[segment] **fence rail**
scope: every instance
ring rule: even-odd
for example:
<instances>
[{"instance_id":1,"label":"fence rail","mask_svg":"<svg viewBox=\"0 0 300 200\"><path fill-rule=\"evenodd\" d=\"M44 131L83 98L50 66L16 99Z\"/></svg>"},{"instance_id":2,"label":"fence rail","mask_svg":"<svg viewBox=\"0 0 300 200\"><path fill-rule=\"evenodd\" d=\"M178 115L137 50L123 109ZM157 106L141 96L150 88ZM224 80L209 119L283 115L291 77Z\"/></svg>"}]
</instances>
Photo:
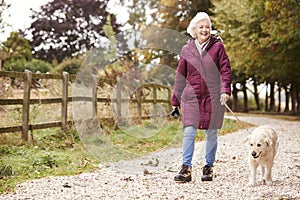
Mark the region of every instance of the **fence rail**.
<instances>
[{"instance_id":1,"label":"fence rail","mask_svg":"<svg viewBox=\"0 0 300 200\"><path fill-rule=\"evenodd\" d=\"M128 99L121 99L122 88L117 81L103 77L87 76L81 78L93 79L95 82L92 89L92 97L80 96L69 96L68 88L69 86L69 81L73 81L77 79L77 75L71 75L65 72L62 74L53 74L33 73L27 70L23 72L0 71L0 77L19 78L23 79L23 99L5 99L0 97L0 106L11 105L22 105L22 124L17 126L0 127L0 134L12 132L22 132L22 139L26 141L28 140L28 131L31 130L59 127L64 131L66 131L68 126L74 123L68 119L68 104L77 101L83 101L92 102L94 114L97 116L98 103L111 103L113 99L107 98L101 98L97 97L97 89L98 83L104 83L116 84L116 99L114 100L116 104L116 122L121 118L121 105L123 101L128 101ZM137 107L138 118L143 119L148 118L142 115L142 104L151 103L154 105L160 103L166 103L169 110L171 110L171 89L163 85L147 83L141 86L143 87L152 88L153 92L153 99L143 99L140 92L141 88L137 88L135 99L130 99L130 103L135 103ZM61 116L59 121L36 124L31 124L29 120L30 114L30 105L35 104L54 104L52 103L61 104ZM37 79L54 79L61 80L62 88L62 97L56 98L35 99L31 99L32 82ZM167 99L157 99L157 89L167 89Z\"/></svg>"}]
</instances>

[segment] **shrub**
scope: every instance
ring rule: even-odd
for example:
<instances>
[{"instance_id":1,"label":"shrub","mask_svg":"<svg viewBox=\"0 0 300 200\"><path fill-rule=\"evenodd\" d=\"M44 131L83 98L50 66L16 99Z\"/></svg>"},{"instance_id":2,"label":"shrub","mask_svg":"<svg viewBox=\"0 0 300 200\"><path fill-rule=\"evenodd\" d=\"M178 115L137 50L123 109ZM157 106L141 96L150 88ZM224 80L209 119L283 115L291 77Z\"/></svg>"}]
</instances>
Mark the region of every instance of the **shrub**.
<instances>
[{"instance_id":1,"label":"shrub","mask_svg":"<svg viewBox=\"0 0 300 200\"><path fill-rule=\"evenodd\" d=\"M0 165L0 177L5 177L14 175L13 174L13 170L11 165L7 164L5 164L1 162Z\"/></svg>"},{"instance_id":2,"label":"shrub","mask_svg":"<svg viewBox=\"0 0 300 200\"><path fill-rule=\"evenodd\" d=\"M26 70L26 69L31 71L34 73L38 71L42 72L43 73L50 72L52 69L53 68L51 64L42 60L36 59L29 60L23 59L19 59L15 60L10 60L9 62L5 62L3 66L4 70L11 71L15 71L22 72Z\"/></svg>"},{"instance_id":3,"label":"shrub","mask_svg":"<svg viewBox=\"0 0 300 200\"><path fill-rule=\"evenodd\" d=\"M79 57L74 57L72 58L67 58L62 61L59 65L54 68L52 72L61 74L63 72L68 72L70 74L76 74L79 70L83 61L83 58Z\"/></svg>"}]
</instances>

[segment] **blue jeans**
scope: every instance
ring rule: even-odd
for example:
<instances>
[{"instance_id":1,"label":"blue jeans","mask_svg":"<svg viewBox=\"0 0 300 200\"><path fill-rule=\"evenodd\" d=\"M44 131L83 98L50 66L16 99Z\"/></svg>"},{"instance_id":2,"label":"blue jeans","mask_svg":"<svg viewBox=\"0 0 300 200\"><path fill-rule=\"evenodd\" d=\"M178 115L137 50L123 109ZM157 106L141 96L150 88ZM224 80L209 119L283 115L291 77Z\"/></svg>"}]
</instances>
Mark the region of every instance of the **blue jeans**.
<instances>
[{"instance_id":1,"label":"blue jeans","mask_svg":"<svg viewBox=\"0 0 300 200\"><path fill-rule=\"evenodd\" d=\"M194 151L195 135L196 137L197 129L192 126L188 126L184 128L183 149L183 164L192 167L192 159ZM217 136L218 130L216 129L207 129L209 130L205 130L206 136L206 146L205 151L206 149L205 156L206 165L209 166L213 166L215 159L216 152L217 148Z\"/></svg>"}]
</instances>

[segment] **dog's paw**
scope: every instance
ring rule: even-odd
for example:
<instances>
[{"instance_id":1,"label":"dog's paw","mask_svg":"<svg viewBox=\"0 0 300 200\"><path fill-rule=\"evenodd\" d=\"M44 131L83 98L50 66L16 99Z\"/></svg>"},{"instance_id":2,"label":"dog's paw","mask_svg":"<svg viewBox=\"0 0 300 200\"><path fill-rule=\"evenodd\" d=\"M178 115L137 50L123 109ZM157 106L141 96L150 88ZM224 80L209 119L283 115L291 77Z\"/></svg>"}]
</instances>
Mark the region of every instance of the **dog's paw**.
<instances>
[{"instance_id":1,"label":"dog's paw","mask_svg":"<svg viewBox=\"0 0 300 200\"><path fill-rule=\"evenodd\" d=\"M267 181L265 182L267 186L272 186L273 185L273 181Z\"/></svg>"},{"instance_id":2,"label":"dog's paw","mask_svg":"<svg viewBox=\"0 0 300 200\"><path fill-rule=\"evenodd\" d=\"M266 180L264 179L260 179L258 182L259 184L266 185Z\"/></svg>"},{"instance_id":3,"label":"dog's paw","mask_svg":"<svg viewBox=\"0 0 300 200\"><path fill-rule=\"evenodd\" d=\"M249 187L253 187L256 186L256 183L254 182L250 182L246 185Z\"/></svg>"}]
</instances>

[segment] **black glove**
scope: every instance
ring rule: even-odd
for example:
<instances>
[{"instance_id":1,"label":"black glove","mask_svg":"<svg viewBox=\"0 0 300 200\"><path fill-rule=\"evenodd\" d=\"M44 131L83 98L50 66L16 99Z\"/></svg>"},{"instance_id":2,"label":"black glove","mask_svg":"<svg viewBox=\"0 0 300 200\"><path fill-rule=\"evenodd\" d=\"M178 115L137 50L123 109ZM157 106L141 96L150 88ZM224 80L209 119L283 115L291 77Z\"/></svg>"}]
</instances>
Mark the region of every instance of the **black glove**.
<instances>
[{"instance_id":1,"label":"black glove","mask_svg":"<svg viewBox=\"0 0 300 200\"><path fill-rule=\"evenodd\" d=\"M170 116L172 118L174 117L177 118L180 116L180 113L177 107L176 107L171 111Z\"/></svg>"}]
</instances>

